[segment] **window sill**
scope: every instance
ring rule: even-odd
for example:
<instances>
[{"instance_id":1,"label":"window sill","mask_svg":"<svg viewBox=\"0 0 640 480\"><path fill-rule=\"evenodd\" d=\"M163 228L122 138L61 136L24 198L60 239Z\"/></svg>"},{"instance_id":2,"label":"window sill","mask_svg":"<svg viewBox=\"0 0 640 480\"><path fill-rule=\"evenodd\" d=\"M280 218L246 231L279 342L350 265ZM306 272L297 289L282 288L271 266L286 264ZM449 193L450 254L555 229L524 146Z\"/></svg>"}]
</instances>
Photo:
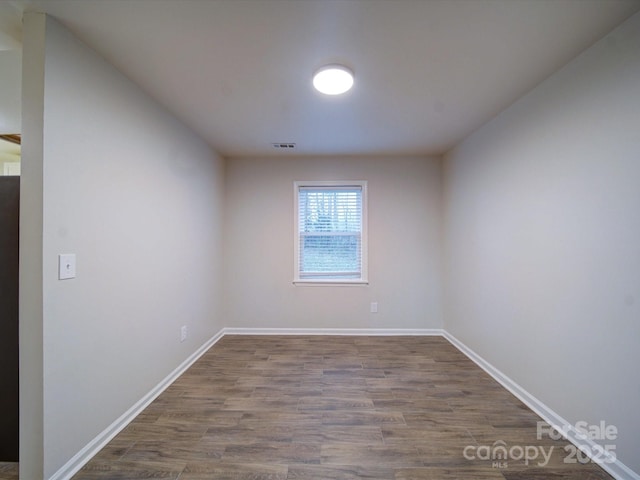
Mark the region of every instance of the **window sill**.
<instances>
[{"instance_id":1,"label":"window sill","mask_svg":"<svg viewBox=\"0 0 640 480\"><path fill-rule=\"evenodd\" d=\"M308 280L300 279L292 281L295 286L366 286L370 283L366 280L360 280L362 279L354 280L319 280L315 279L313 280Z\"/></svg>"}]
</instances>

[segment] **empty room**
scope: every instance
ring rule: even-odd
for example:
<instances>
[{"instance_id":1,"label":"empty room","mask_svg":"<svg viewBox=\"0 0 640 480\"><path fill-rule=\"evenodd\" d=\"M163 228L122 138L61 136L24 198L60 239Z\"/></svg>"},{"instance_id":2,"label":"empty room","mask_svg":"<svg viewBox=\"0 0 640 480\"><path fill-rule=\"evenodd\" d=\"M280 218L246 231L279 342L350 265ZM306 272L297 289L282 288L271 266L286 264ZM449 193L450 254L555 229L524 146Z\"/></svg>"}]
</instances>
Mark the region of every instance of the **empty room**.
<instances>
[{"instance_id":1,"label":"empty room","mask_svg":"<svg viewBox=\"0 0 640 480\"><path fill-rule=\"evenodd\" d=\"M640 0L11 0L0 3L0 135L19 141L20 158L6 173L19 188L18 275L12 299L19 331L19 392L5 418L20 428L0 444L0 478L30 480L161 479L443 479L532 480L551 479L640 479L640 349Z\"/></svg>"}]
</instances>

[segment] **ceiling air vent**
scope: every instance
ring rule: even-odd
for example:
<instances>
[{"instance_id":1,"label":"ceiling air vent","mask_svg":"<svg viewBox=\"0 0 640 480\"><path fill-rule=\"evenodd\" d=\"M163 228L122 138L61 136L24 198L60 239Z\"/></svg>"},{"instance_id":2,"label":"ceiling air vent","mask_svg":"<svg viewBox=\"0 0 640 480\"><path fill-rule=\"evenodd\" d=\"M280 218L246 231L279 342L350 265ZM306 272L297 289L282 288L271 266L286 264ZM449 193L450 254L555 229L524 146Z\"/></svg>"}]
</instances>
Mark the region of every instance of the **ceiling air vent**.
<instances>
[{"instance_id":1,"label":"ceiling air vent","mask_svg":"<svg viewBox=\"0 0 640 480\"><path fill-rule=\"evenodd\" d=\"M289 151L297 149L296 148L296 143L272 143L272 147L275 149L280 150L285 150Z\"/></svg>"}]
</instances>

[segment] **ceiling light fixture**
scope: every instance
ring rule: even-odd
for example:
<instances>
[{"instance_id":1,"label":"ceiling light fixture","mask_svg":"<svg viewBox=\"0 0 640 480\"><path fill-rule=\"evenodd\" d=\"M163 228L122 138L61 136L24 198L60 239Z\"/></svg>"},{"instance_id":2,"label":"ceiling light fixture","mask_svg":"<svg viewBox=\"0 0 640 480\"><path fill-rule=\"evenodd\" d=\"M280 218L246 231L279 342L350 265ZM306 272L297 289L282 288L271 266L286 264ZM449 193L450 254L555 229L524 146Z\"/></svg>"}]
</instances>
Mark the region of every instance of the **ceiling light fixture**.
<instances>
[{"instance_id":1,"label":"ceiling light fixture","mask_svg":"<svg viewBox=\"0 0 640 480\"><path fill-rule=\"evenodd\" d=\"M353 72L349 69L341 65L327 65L316 71L313 77L313 86L320 92L327 95L338 95L347 92L353 86L354 80Z\"/></svg>"}]
</instances>

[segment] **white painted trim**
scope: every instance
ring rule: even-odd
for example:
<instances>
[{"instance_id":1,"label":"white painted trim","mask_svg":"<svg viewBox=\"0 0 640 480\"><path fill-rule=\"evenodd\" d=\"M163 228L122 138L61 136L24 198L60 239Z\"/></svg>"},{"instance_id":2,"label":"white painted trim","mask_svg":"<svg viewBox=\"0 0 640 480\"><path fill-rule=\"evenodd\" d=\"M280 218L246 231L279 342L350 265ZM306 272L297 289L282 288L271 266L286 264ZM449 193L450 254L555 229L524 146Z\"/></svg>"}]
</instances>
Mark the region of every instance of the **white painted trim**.
<instances>
[{"instance_id":1,"label":"white painted trim","mask_svg":"<svg viewBox=\"0 0 640 480\"><path fill-rule=\"evenodd\" d=\"M223 329L224 335L318 335L361 336L443 336L444 330L440 329L375 329L371 328L353 329L327 328L320 328L316 329L312 328L232 328L228 327Z\"/></svg>"},{"instance_id":2,"label":"white painted trim","mask_svg":"<svg viewBox=\"0 0 640 480\"><path fill-rule=\"evenodd\" d=\"M208 350L224 336L224 329L214 335L144 396L102 432L93 439L56 472L48 480L69 480L76 473L94 456L152 402Z\"/></svg>"},{"instance_id":3,"label":"white painted trim","mask_svg":"<svg viewBox=\"0 0 640 480\"><path fill-rule=\"evenodd\" d=\"M568 428L566 438L577 447L585 447L584 452L596 453L599 451L593 449L599 446L591 439L582 437L572 424L566 420L557 413L487 361L446 330L442 330L444 337L453 345L486 372L506 389L525 404L551 426ZM609 463L598 462L598 465L618 480L640 480L640 476L616 458Z\"/></svg>"}]
</instances>

